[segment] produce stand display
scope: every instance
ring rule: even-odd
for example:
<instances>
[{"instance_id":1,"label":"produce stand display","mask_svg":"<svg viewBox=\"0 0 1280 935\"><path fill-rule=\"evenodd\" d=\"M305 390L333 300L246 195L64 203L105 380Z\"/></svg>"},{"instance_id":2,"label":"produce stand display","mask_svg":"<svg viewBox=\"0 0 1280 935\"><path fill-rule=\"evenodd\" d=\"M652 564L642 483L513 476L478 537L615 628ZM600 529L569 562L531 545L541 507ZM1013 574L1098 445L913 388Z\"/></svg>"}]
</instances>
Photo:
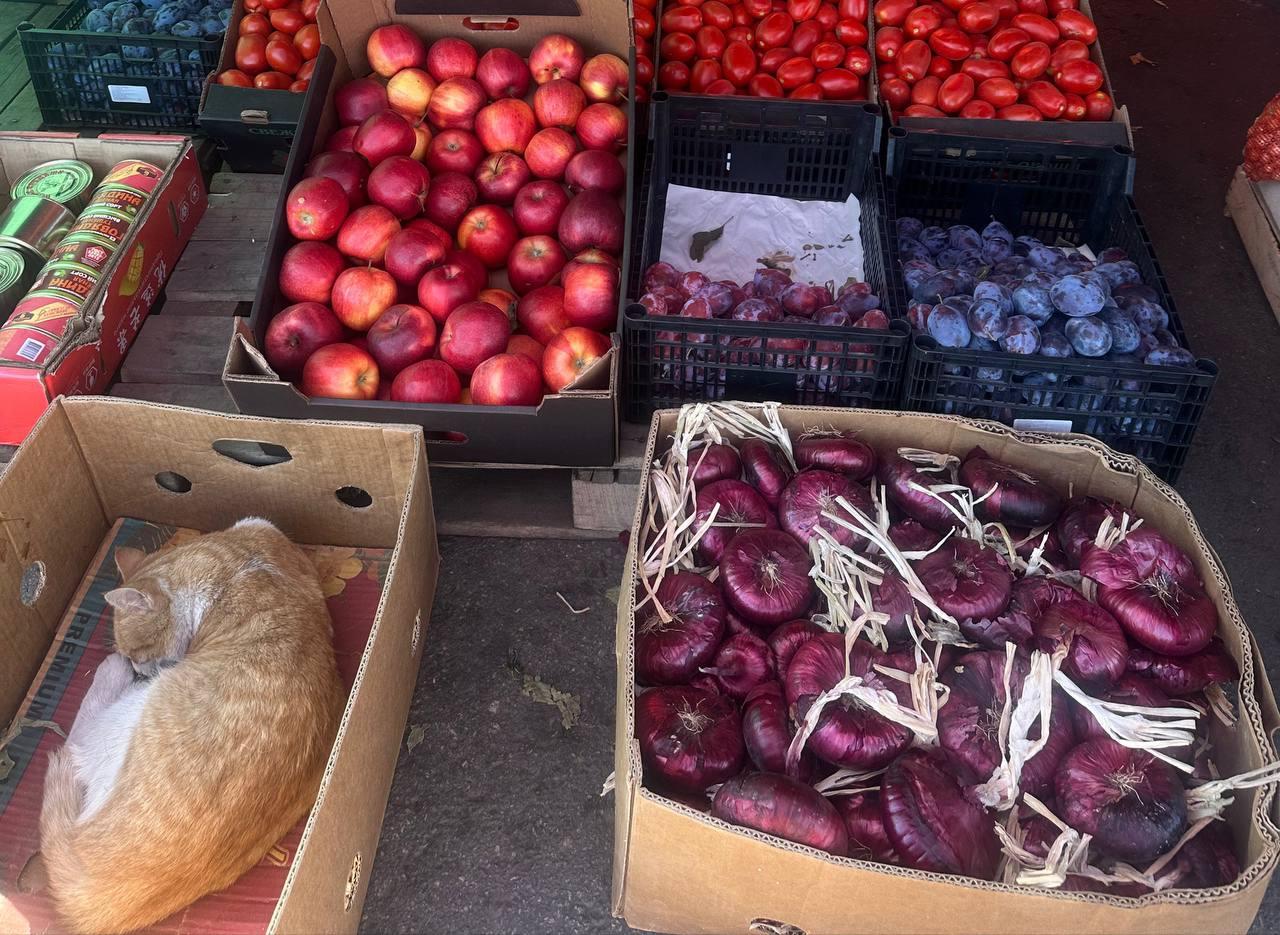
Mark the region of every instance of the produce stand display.
<instances>
[{"instance_id":1,"label":"produce stand display","mask_svg":"<svg viewBox=\"0 0 1280 935\"><path fill-rule=\"evenodd\" d=\"M1247 178L1242 170L1238 169L1231 182L1226 199L1226 212L1233 220L1273 311L1280 322L1280 182L1272 181L1254 182Z\"/></svg>"}]
</instances>

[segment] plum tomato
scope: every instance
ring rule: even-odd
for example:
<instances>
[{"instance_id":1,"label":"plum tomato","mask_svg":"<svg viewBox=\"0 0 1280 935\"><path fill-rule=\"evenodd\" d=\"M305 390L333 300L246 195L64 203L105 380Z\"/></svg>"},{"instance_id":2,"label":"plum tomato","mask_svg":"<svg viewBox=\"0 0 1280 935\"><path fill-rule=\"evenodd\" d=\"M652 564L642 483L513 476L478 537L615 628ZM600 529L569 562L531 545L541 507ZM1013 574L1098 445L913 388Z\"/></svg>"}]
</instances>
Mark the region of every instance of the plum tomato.
<instances>
[{"instance_id":1,"label":"plum tomato","mask_svg":"<svg viewBox=\"0 0 1280 935\"><path fill-rule=\"evenodd\" d=\"M868 0L838 0L837 6L840 19L853 19L864 23L868 19L869 7Z\"/></svg>"},{"instance_id":2,"label":"plum tomato","mask_svg":"<svg viewBox=\"0 0 1280 935\"><path fill-rule=\"evenodd\" d=\"M291 36L295 34L305 25L306 21L301 12L288 9L271 10L269 20L274 29L285 33Z\"/></svg>"},{"instance_id":3,"label":"plum tomato","mask_svg":"<svg viewBox=\"0 0 1280 935\"><path fill-rule=\"evenodd\" d=\"M836 6L830 3L822 3L815 19L824 31L829 30L833 30L840 18L839 12Z\"/></svg>"},{"instance_id":4,"label":"plum tomato","mask_svg":"<svg viewBox=\"0 0 1280 935\"><path fill-rule=\"evenodd\" d=\"M1025 12L1043 16L1047 16L1048 12L1047 0L1016 0L1017 6L1020 12Z\"/></svg>"},{"instance_id":5,"label":"plum tomato","mask_svg":"<svg viewBox=\"0 0 1280 935\"><path fill-rule=\"evenodd\" d=\"M1038 78L1047 70L1051 53L1048 46L1042 42L1034 41L1026 44L1019 48L1010 62L1010 68L1014 77L1024 80L1030 80Z\"/></svg>"},{"instance_id":6,"label":"plum tomato","mask_svg":"<svg viewBox=\"0 0 1280 935\"><path fill-rule=\"evenodd\" d=\"M250 13L241 18L238 34L241 36L253 34L265 35L272 31L271 23L266 16L260 13Z\"/></svg>"},{"instance_id":7,"label":"plum tomato","mask_svg":"<svg viewBox=\"0 0 1280 935\"><path fill-rule=\"evenodd\" d=\"M691 70L689 88L694 93L703 93L710 84L723 78L722 68L718 61L700 60L695 62Z\"/></svg>"},{"instance_id":8,"label":"plum tomato","mask_svg":"<svg viewBox=\"0 0 1280 935\"><path fill-rule=\"evenodd\" d=\"M860 78L856 74L842 68L832 68L819 72L814 80L822 90L824 100L853 100L862 96L863 86Z\"/></svg>"},{"instance_id":9,"label":"plum tomato","mask_svg":"<svg viewBox=\"0 0 1280 935\"><path fill-rule=\"evenodd\" d=\"M773 9L772 0L742 0L742 5L748 14L751 21L759 20L770 13Z\"/></svg>"},{"instance_id":10,"label":"plum tomato","mask_svg":"<svg viewBox=\"0 0 1280 935\"><path fill-rule=\"evenodd\" d=\"M287 90L293 82L292 76L278 71L266 71L254 76L254 86L260 89Z\"/></svg>"},{"instance_id":11,"label":"plum tomato","mask_svg":"<svg viewBox=\"0 0 1280 935\"><path fill-rule=\"evenodd\" d=\"M267 70L266 50L267 42L265 36L258 34L251 34L238 37L234 58L237 69L251 76L255 76Z\"/></svg>"},{"instance_id":12,"label":"plum tomato","mask_svg":"<svg viewBox=\"0 0 1280 935\"><path fill-rule=\"evenodd\" d=\"M759 70L771 75L776 74L778 67L784 62L795 56L794 50L788 47L770 50L760 57Z\"/></svg>"},{"instance_id":13,"label":"plum tomato","mask_svg":"<svg viewBox=\"0 0 1280 935\"><path fill-rule=\"evenodd\" d=\"M1023 30L1012 27L1006 27L996 31L987 42L987 55L994 59L1009 62L1020 48L1031 41L1031 37Z\"/></svg>"},{"instance_id":14,"label":"plum tomato","mask_svg":"<svg viewBox=\"0 0 1280 935\"><path fill-rule=\"evenodd\" d=\"M309 79L295 79L288 87L289 91L297 93L305 92L309 86Z\"/></svg>"},{"instance_id":15,"label":"plum tomato","mask_svg":"<svg viewBox=\"0 0 1280 935\"><path fill-rule=\"evenodd\" d=\"M1079 95L1067 92L1064 96L1066 100L1066 105L1063 115L1064 119L1074 121L1084 120L1087 115L1087 106L1083 97Z\"/></svg>"},{"instance_id":16,"label":"plum tomato","mask_svg":"<svg viewBox=\"0 0 1280 935\"><path fill-rule=\"evenodd\" d=\"M815 47L824 42L824 31L819 23L815 20L809 20L799 24L793 32L790 46L797 55L810 55ZM843 58L843 46L839 46Z\"/></svg>"},{"instance_id":17,"label":"plum tomato","mask_svg":"<svg viewBox=\"0 0 1280 935\"><path fill-rule=\"evenodd\" d=\"M1053 48L1051 56L1049 70L1052 75L1056 75L1061 68L1066 62L1078 60L1087 60L1089 56L1088 48L1082 41L1071 39L1064 39Z\"/></svg>"},{"instance_id":18,"label":"plum tomato","mask_svg":"<svg viewBox=\"0 0 1280 935\"><path fill-rule=\"evenodd\" d=\"M660 55L662 59L669 61L691 62L696 56L696 42L692 36L682 32L671 32L663 35L659 47Z\"/></svg>"},{"instance_id":19,"label":"plum tomato","mask_svg":"<svg viewBox=\"0 0 1280 935\"><path fill-rule=\"evenodd\" d=\"M1042 42L1049 46L1053 46L1060 38L1060 30L1053 22L1044 16L1031 13L1020 13L1012 18L1011 26L1022 30L1028 34L1032 40Z\"/></svg>"},{"instance_id":20,"label":"plum tomato","mask_svg":"<svg viewBox=\"0 0 1280 935\"><path fill-rule=\"evenodd\" d=\"M294 35L293 42L304 62L315 59L318 54L321 43L320 35L318 26L313 23L309 23L297 31ZM308 77L300 75L298 77Z\"/></svg>"},{"instance_id":21,"label":"plum tomato","mask_svg":"<svg viewBox=\"0 0 1280 935\"><path fill-rule=\"evenodd\" d=\"M1038 109L1028 104L1017 103L1003 108L997 108L997 118L1002 119L1024 121L1043 121L1043 116Z\"/></svg>"},{"instance_id":22,"label":"plum tomato","mask_svg":"<svg viewBox=\"0 0 1280 935\"><path fill-rule=\"evenodd\" d=\"M996 115L996 110L993 105L984 100L975 99L971 100L961 109L960 114L961 118L978 119L993 119Z\"/></svg>"},{"instance_id":23,"label":"plum tomato","mask_svg":"<svg viewBox=\"0 0 1280 935\"><path fill-rule=\"evenodd\" d=\"M1033 105L1046 119L1057 119L1062 116L1066 106L1066 100L1061 90L1049 81L1041 80L1029 82L1022 92L1022 98L1024 102Z\"/></svg>"},{"instance_id":24,"label":"plum tomato","mask_svg":"<svg viewBox=\"0 0 1280 935\"><path fill-rule=\"evenodd\" d=\"M750 46L742 42L732 42L725 48L721 60L721 70L724 77L737 87L744 87L750 80L756 70L756 57Z\"/></svg>"},{"instance_id":25,"label":"plum tomato","mask_svg":"<svg viewBox=\"0 0 1280 935\"><path fill-rule=\"evenodd\" d=\"M818 71L840 67L845 57L845 48L837 42L821 42L811 50L809 57ZM799 49L795 49L798 53L802 54Z\"/></svg>"},{"instance_id":26,"label":"plum tomato","mask_svg":"<svg viewBox=\"0 0 1280 935\"><path fill-rule=\"evenodd\" d=\"M881 81L879 89L881 97L894 109L900 110L909 104L911 96L911 86L901 78L894 77Z\"/></svg>"},{"instance_id":27,"label":"plum tomato","mask_svg":"<svg viewBox=\"0 0 1280 935\"><path fill-rule=\"evenodd\" d=\"M1001 24L1007 24L1010 19L1019 12L1016 0L988 0L997 10Z\"/></svg>"},{"instance_id":28,"label":"plum tomato","mask_svg":"<svg viewBox=\"0 0 1280 935\"><path fill-rule=\"evenodd\" d=\"M928 70L928 74L944 79L956 71L954 63L940 56L934 56L930 63Z\"/></svg>"},{"instance_id":29,"label":"plum tomato","mask_svg":"<svg viewBox=\"0 0 1280 935\"><path fill-rule=\"evenodd\" d=\"M1099 90L1085 96L1087 111L1085 119L1101 121L1110 119L1114 110L1114 105L1111 97L1107 92Z\"/></svg>"},{"instance_id":30,"label":"plum tomato","mask_svg":"<svg viewBox=\"0 0 1280 935\"><path fill-rule=\"evenodd\" d=\"M989 58L976 59L972 58L966 60L961 64L960 71L971 76L978 82L993 78L1007 78L1011 75L1008 66L1003 62Z\"/></svg>"},{"instance_id":31,"label":"plum tomato","mask_svg":"<svg viewBox=\"0 0 1280 935\"><path fill-rule=\"evenodd\" d=\"M860 21L848 19L842 19L835 24L834 31L837 40L847 47L864 47L868 38L868 31L866 25Z\"/></svg>"},{"instance_id":32,"label":"plum tomato","mask_svg":"<svg viewBox=\"0 0 1280 935\"><path fill-rule=\"evenodd\" d=\"M1066 10L1078 10L1079 0L1048 0L1047 5L1050 14L1056 14Z\"/></svg>"},{"instance_id":33,"label":"plum tomato","mask_svg":"<svg viewBox=\"0 0 1280 935\"><path fill-rule=\"evenodd\" d=\"M914 84L911 89L910 99L913 104L922 105L936 108L938 91L942 81L934 76L927 76Z\"/></svg>"},{"instance_id":34,"label":"plum tomato","mask_svg":"<svg viewBox=\"0 0 1280 935\"><path fill-rule=\"evenodd\" d=\"M843 63L843 67L857 75L864 77L871 72L871 62L870 53L864 48L848 48Z\"/></svg>"},{"instance_id":35,"label":"plum tomato","mask_svg":"<svg viewBox=\"0 0 1280 935\"><path fill-rule=\"evenodd\" d=\"M704 26L710 25L722 30L726 30L734 26L734 18L730 6L718 0L708 0L700 6L700 9Z\"/></svg>"},{"instance_id":36,"label":"plum tomato","mask_svg":"<svg viewBox=\"0 0 1280 935\"><path fill-rule=\"evenodd\" d=\"M1053 21L1055 27L1064 38L1077 39L1088 44L1096 42L1098 34L1096 25L1086 14L1074 9L1066 9L1057 13Z\"/></svg>"},{"instance_id":37,"label":"plum tomato","mask_svg":"<svg viewBox=\"0 0 1280 935\"><path fill-rule=\"evenodd\" d=\"M681 91L688 88L690 81L690 70L687 64L677 61L669 61L663 63L658 70L658 83L660 88L669 91Z\"/></svg>"},{"instance_id":38,"label":"plum tomato","mask_svg":"<svg viewBox=\"0 0 1280 935\"><path fill-rule=\"evenodd\" d=\"M785 12L775 11L767 15L757 24L755 32L755 47L763 51L788 45L794 30L794 23Z\"/></svg>"},{"instance_id":39,"label":"plum tomato","mask_svg":"<svg viewBox=\"0 0 1280 935\"><path fill-rule=\"evenodd\" d=\"M898 27L885 27L877 29L875 37L875 57L880 62L894 60L905 41L905 35L902 29Z\"/></svg>"},{"instance_id":40,"label":"plum tomato","mask_svg":"<svg viewBox=\"0 0 1280 935\"><path fill-rule=\"evenodd\" d=\"M633 26L637 38L651 39L656 31L656 22L651 11L642 7L634 7Z\"/></svg>"},{"instance_id":41,"label":"plum tomato","mask_svg":"<svg viewBox=\"0 0 1280 935\"><path fill-rule=\"evenodd\" d=\"M1087 59L1081 60L1077 59L1064 63L1055 77L1055 82L1062 90L1083 96L1101 88L1104 83L1104 76L1100 66Z\"/></svg>"},{"instance_id":42,"label":"plum tomato","mask_svg":"<svg viewBox=\"0 0 1280 935\"><path fill-rule=\"evenodd\" d=\"M816 17L821 6L821 0L786 0L786 13L797 24L811 20Z\"/></svg>"},{"instance_id":43,"label":"plum tomato","mask_svg":"<svg viewBox=\"0 0 1280 935\"><path fill-rule=\"evenodd\" d=\"M999 21L999 13L994 6L982 0L975 0L963 6L957 13L956 17L958 26L967 33L976 34L983 34L993 29Z\"/></svg>"},{"instance_id":44,"label":"plum tomato","mask_svg":"<svg viewBox=\"0 0 1280 935\"><path fill-rule=\"evenodd\" d=\"M702 92L712 96L728 96L736 93L736 88L732 83L725 79L721 78L710 83Z\"/></svg>"},{"instance_id":45,"label":"plum tomato","mask_svg":"<svg viewBox=\"0 0 1280 935\"><path fill-rule=\"evenodd\" d=\"M252 78L239 69L226 69L217 76L217 81L220 85L249 88L253 87L253 82Z\"/></svg>"},{"instance_id":46,"label":"plum tomato","mask_svg":"<svg viewBox=\"0 0 1280 935\"><path fill-rule=\"evenodd\" d=\"M823 93L821 87L815 83L809 83L801 86L790 91L787 96L790 99L823 100Z\"/></svg>"},{"instance_id":47,"label":"plum tomato","mask_svg":"<svg viewBox=\"0 0 1280 935\"><path fill-rule=\"evenodd\" d=\"M973 50L973 41L968 34L957 28L945 26L934 31L929 37L929 44L934 53L952 61L960 61L966 59Z\"/></svg>"},{"instance_id":48,"label":"plum tomato","mask_svg":"<svg viewBox=\"0 0 1280 935\"><path fill-rule=\"evenodd\" d=\"M977 86L976 93L978 98L998 108L1008 106L1017 102L1019 91L1013 82L1006 78L998 77L984 80Z\"/></svg>"},{"instance_id":49,"label":"plum tomato","mask_svg":"<svg viewBox=\"0 0 1280 935\"><path fill-rule=\"evenodd\" d=\"M292 76L298 71L302 64L302 56L291 40L277 40L267 42L266 53L266 59L269 66L274 70Z\"/></svg>"},{"instance_id":50,"label":"plum tomato","mask_svg":"<svg viewBox=\"0 0 1280 935\"><path fill-rule=\"evenodd\" d=\"M904 44L896 57L896 63L899 75L912 84L929 74L929 66L932 60L932 53L927 42L922 39L912 39Z\"/></svg>"},{"instance_id":51,"label":"plum tomato","mask_svg":"<svg viewBox=\"0 0 1280 935\"><path fill-rule=\"evenodd\" d=\"M956 114L974 97L975 89L975 84L971 76L961 73L951 75L941 82L937 94L937 107L948 114Z\"/></svg>"},{"instance_id":52,"label":"plum tomato","mask_svg":"<svg viewBox=\"0 0 1280 935\"><path fill-rule=\"evenodd\" d=\"M726 36L729 41L743 41L749 44L753 42L754 38L754 32L750 25L735 25L726 31Z\"/></svg>"},{"instance_id":53,"label":"plum tomato","mask_svg":"<svg viewBox=\"0 0 1280 935\"><path fill-rule=\"evenodd\" d=\"M698 29L694 35L698 58L717 59L723 55L728 44L724 31L717 27L704 25Z\"/></svg>"},{"instance_id":54,"label":"plum tomato","mask_svg":"<svg viewBox=\"0 0 1280 935\"><path fill-rule=\"evenodd\" d=\"M912 104L905 109L904 115L911 117L946 117L945 113L933 106L922 104Z\"/></svg>"},{"instance_id":55,"label":"plum tomato","mask_svg":"<svg viewBox=\"0 0 1280 935\"><path fill-rule=\"evenodd\" d=\"M692 34L703 25L703 17L699 7L688 4L680 4L663 9L660 22L662 31L664 35L676 33Z\"/></svg>"},{"instance_id":56,"label":"plum tomato","mask_svg":"<svg viewBox=\"0 0 1280 935\"><path fill-rule=\"evenodd\" d=\"M916 5L916 0L876 0L872 9L877 26L901 26L910 12Z\"/></svg>"},{"instance_id":57,"label":"plum tomato","mask_svg":"<svg viewBox=\"0 0 1280 935\"><path fill-rule=\"evenodd\" d=\"M788 90L793 90L814 81L815 68L812 62L807 58L797 56L783 63L777 70L776 77L783 87Z\"/></svg>"},{"instance_id":58,"label":"plum tomato","mask_svg":"<svg viewBox=\"0 0 1280 935\"><path fill-rule=\"evenodd\" d=\"M783 96L784 90L776 78L772 75L759 73L752 76L747 85L748 94L758 97L768 97L779 98Z\"/></svg>"},{"instance_id":59,"label":"plum tomato","mask_svg":"<svg viewBox=\"0 0 1280 935\"><path fill-rule=\"evenodd\" d=\"M903 30L907 37L914 39L925 39L935 30L942 26L944 16L935 6L918 6L908 14L902 25Z\"/></svg>"}]
</instances>

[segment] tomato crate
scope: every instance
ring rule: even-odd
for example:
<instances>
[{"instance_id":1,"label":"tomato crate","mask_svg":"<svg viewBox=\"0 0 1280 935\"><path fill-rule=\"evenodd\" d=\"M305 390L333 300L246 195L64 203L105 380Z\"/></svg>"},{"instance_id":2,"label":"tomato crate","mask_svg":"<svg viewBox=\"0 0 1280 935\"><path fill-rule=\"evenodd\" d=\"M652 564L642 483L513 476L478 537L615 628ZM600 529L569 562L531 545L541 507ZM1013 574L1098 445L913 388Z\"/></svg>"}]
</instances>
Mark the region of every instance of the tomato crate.
<instances>
[{"instance_id":1,"label":"tomato crate","mask_svg":"<svg viewBox=\"0 0 1280 935\"><path fill-rule=\"evenodd\" d=\"M644 228L637 236L628 298L637 299L642 274L661 254L668 185L674 184L716 191L774 195L799 200L844 201L851 193L860 199L864 278L882 298L882 307L889 315L887 208L878 156L881 114L876 105L783 101L753 98L710 98L657 92L651 106L646 178L648 191L635 215ZM647 421L654 411L703 400L775 401L830 406L888 406L897 401L910 331L904 322L891 322L888 331L791 322L751 322L647 315L643 305L631 304L624 313L623 414L627 421Z\"/></svg>"},{"instance_id":2,"label":"tomato crate","mask_svg":"<svg viewBox=\"0 0 1280 935\"><path fill-rule=\"evenodd\" d=\"M194 128L205 78L217 65L222 35L190 38L174 36L96 32L84 28L86 18L95 11L88 0L76 0L47 28L37 28L27 23L20 24L18 33L45 129L71 129L87 127L153 130Z\"/></svg>"},{"instance_id":3,"label":"tomato crate","mask_svg":"<svg viewBox=\"0 0 1280 935\"><path fill-rule=\"evenodd\" d=\"M889 135L890 230L901 217L915 217L927 225L966 224L980 228L995 218L1014 234L1038 237L1048 245L1122 248L1139 268L1143 283L1154 289L1169 317L1168 329L1183 347L1190 347L1165 278L1131 193L1134 158L1126 147L993 139L891 128ZM943 346L928 334L912 336L902 399L902 409L989 419L1027 429L1084 433L1143 461L1161 478L1173 484L1185 463L1194 435L1219 374L1215 361L1197 358L1190 366L1153 366L1134 358L1047 357ZM902 278L900 247L896 233L890 240L892 277L890 292L895 316L905 316L909 300Z\"/></svg>"}]
</instances>

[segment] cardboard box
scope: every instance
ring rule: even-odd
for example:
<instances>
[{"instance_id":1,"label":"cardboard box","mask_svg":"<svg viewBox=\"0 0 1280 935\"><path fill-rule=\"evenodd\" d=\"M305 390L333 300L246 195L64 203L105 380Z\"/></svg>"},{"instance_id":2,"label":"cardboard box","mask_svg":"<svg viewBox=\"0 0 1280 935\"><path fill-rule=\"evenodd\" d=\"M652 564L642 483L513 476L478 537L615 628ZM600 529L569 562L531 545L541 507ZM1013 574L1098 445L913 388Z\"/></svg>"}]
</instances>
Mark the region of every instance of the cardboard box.
<instances>
[{"instance_id":1,"label":"cardboard box","mask_svg":"<svg viewBox=\"0 0 1280 935\"><path fill-rule=\"evenodd\" d=\"M235 331L222 380L240 411L275 416L410 423L423 426L433 461L594 467L613 465L617 449L617 346L571 390L546 397L537 407L486 407L309 398L273 372L260 351L272 315L288 304L278 294L276 271L292 240L281 214L272 230L252 314ZM526 13L530 5L513 5L511 15L495 13L496 6L477 10L468 0L420 0L409 6L389 0L372 0L368 3L322 3L317 16L323 42L337 57L331 81L326 87L313 75L310 94L285 174L282 197L301 176L306 163L336 127L333 92L347 81L370 72L365 52L367 37L378 26L391 23L407 24L429 43L444 36L464 37L481 51L506 46L525 56L542 36L562 31L581 41L588 55L608 51L633 61L628 5L622 1L547 4L539 13ZM628 147L629 179L634 179L634 144ZM623 294L628 278L627 258L624 254L621 281ZM631 212L629 208L624 243L631 244ZM625 205L633 204L630 180ZM635 119L631 113L632 141L635 137Z\"/></svg>"},{"instance_id":2,"label":"cardboard box","mask_svg":"<svg viewBox=\"0 0 1280 935\"><path fill-rule=\"evenodd\" d=\"M1280 855L1280 831L1273 822L1274 787L1240 793L1226 814L1241 852L1242 877L1230 886L1212 890L1168 892L1131 900L1083 893L1055 893L834 857L715 820L642 787L640 753L634 737L635 696L633 622L637 576L636 551L650 473L646 466L621 588L617 622L617 696L615 838L613 910L636 929L683 933L881 933L1046 932L1101 933L1246 932L1254 918ZM1191 555L1222 620L1221 635L1240 667L1238 724L1230 731L1212 719L1211 732L1221 773L1230 776L1277 760L1271 737L1280 720L1257 646L1242 619L1225 572L1183 500L1133 458L1116 453L1084 435L1050 436L1016 432L1000 425L952 417L864 410L782 407L781 420L793 434L813 426L857 430L860 439L879 450L908 446L962 454L978 444L1000 459L1076 492L1111 498L1126 505ZM670 410L655 414L643 463L647 466L668 447L678 413Z\"/></svg>"},{"instance_id":3,"label":"cardboard box","mask_svg":"<svg viewBox=\"0 0 1280 935\"><path fill-rule=\"evenodd\" d=\"M438 563L427 463L420 431L409 427L303 423L218 414L110 398L57 399L0 479L0 515L6 516L0 556L0 723L49 711L66 728L78 703L76 671L57 682L55 668L67 665L66 654L48 655L51 646L72 646L75 653L101 651L98 636L85 637L85 622L92 622L103 574L83 579L86 569L109 568L112 543L152 538L154 548L192 531L224 528L245 515L266 516L314 556L324 557L333 573L322 576L335 622L335 648L349 696L317 800L308 818L230 889L203 899L155 929L183 935L210 932L355 932L422 652L423 629L430 616ZM18 796L0 811L0 931L46 931L49 909L21 874L26 858L15 849L10 823ZM26 727L1 751L23 768L40 772L47 761L41 750L62 742L49 732ZM27 811L38 811L40 797L27 797ZM51 701L50 684L67 686ZM355 487L367 495L366 501L345 493ZM5 771L24 788L18 768ZM0 778L0 798L12 792ZM72 639L58 640L63 625Z\"/></svg>"},{"instance_id":4,"label":"cardboard box","mask_svg":"<svg viewBox=\"0 0 1280 935\"><path fill-rule=\"evenodd\" d=\"M71 133L4 133L0 135L0 203L7 203L12 182L37 164L57 159L77 159L92 166L96 178L124 159L141 159L164 169L164 176L128 229L124 242L118 247L72 327L53 338L36 334L25 348L21 331L12 327L5 330L7 353L0 354L0 444L20 444L54 396L99 392L109 383L197 226L207 204L207 191L191 141L183 136L104 134L96 138L81 138Z\"/></svg>"}]
</instances>

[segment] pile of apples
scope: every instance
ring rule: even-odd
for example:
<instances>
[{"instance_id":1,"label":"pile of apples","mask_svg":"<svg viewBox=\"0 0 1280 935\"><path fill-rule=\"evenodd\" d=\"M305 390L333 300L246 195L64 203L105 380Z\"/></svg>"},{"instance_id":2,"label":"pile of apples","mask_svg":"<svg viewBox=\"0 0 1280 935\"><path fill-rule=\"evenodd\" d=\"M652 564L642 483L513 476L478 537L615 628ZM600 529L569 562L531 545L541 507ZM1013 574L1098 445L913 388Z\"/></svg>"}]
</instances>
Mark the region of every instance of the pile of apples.
<instances>
[{"instance_id":1,"label":"pile of apples","mask_svg":"<svg viewBox=\"0 0 1280 935\"><path fill-rule=\"evenodd\" d=\"M463 38L441 38L428 47L412 30L396 23L373 30L365 50L374 74L348 82L333 95L338 126L285 199L285 218L297 243L285 253L278 276L280 292L289 303L269 323L264 350L271 365L309 396L413 402L536 406L546 392L559 393L610 350L618 304L627 170L618 153L627 145L628 65L612 54L587 57L578 41L561 34L546 35L525 59L511 49L493 48L481 55Z\"/></svg>"}]
</instances>

